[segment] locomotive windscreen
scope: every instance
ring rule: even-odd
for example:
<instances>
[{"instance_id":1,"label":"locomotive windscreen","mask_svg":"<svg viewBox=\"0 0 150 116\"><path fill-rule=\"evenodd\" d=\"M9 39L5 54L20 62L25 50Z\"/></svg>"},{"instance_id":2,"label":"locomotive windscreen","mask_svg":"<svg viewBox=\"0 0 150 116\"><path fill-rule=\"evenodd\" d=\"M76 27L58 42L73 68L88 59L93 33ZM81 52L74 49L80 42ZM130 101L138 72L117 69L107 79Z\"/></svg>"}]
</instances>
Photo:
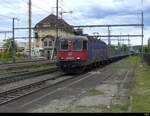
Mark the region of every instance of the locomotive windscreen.
<instances>
[{"instance_id":1,"label":"locomotive windscreen","mask_svg":"<svg viewBox=\"0 0 150 116\"><path fill-rule=\"evenodd\" d=\"M64 40L60 42L60 49L63 50L68 50L68 41L66 40Z\"/></svg>"},{"instance_id":2,"label":"locomotive windscreen","mask_svg":"<svg viewBox=\"0 0 150 116\"><path fill-rule=\"evenodd\" d=\"M73 40L73 47L72 45L73 50L82 50L83 44L82 45L83 41L79 40Z\"/></svg>"}]
</instances>

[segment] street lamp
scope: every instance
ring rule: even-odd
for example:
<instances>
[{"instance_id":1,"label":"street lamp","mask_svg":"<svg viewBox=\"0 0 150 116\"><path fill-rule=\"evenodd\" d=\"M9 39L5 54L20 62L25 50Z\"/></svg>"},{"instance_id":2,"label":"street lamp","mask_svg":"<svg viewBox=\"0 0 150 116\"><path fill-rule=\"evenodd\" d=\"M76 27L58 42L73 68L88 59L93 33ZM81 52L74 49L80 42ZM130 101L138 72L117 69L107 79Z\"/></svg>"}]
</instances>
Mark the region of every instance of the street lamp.
<instances>
[{"instance_id":1,"label":"street lamp","mask_svg":"<svg viewBox=\"0 0 150 116\"><path fill-rule=\"evenodd\" d=\"M73 11L63 11L59 13L61 16L61 18L63 18L63 14L66 13L73 13Z\"/></svg>"}]
</instances>

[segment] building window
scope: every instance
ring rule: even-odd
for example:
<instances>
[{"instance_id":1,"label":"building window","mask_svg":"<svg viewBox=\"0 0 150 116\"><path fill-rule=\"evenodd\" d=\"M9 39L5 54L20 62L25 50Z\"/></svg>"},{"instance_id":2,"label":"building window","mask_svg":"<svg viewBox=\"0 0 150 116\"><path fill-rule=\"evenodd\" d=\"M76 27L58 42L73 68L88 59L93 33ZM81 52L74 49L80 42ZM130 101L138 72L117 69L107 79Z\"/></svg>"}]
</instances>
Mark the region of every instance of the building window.
<instances>
[{"instance_id":1,"label":"building window","mask_svg":"<svg viewBox=\"0 0 150 116\"><path fill-rule=\"evenodd\" d=\"M46 48L47 44L47 41L44 41L44 45Z\"/></svg>"},{"instance_id":2,"label":"building window","mask_svg":"<svg viewBox=\"0 0 150 116\"><path fill-rule=\"evenodd\" d=\"M49 23L43 23L43 27L50 27Z\"/></svg>"},{"instance_id":3,"label":"building window","mask_svg":"<svg viewBox=\"0 0 150 116\"><path fill-rule=\"evenodd\" d=\"M35 39L38 39L38 34L39 33L35 32Z\"/></svg>"},{"instance_id":4,"label":"building window","mask_svg":"<svg viewBox=\"0 0 150 116\"><path fill-rule=\"evenodd\" d=\"M52 41L49 41L49 46L52 46Z\"/></svg>"}]
</instances>

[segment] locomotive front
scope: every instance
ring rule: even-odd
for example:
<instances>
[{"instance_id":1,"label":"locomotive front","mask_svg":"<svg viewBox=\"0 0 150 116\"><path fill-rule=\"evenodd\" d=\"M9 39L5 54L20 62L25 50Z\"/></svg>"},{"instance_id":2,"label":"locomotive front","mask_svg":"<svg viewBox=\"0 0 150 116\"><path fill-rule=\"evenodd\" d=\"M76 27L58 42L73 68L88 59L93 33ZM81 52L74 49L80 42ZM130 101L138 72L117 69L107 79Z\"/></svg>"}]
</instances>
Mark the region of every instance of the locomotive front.
<instances>
[{"instance_id":1,"label":"locomotive front","mask_svg":"<svg viewBox=\"0 0 150 116\"><path fill-rule=\"evenodd\" d=\"M74 72L77 68L79 71L81 67L82 68L85 64L87 60L87 46L88 38L87 38L83 36L73 36L71 37L65 37L59 38L59 45L57 53L58 62L58 66L60 67L62 71L67 72Z\"/></svg>"}]
</instances>

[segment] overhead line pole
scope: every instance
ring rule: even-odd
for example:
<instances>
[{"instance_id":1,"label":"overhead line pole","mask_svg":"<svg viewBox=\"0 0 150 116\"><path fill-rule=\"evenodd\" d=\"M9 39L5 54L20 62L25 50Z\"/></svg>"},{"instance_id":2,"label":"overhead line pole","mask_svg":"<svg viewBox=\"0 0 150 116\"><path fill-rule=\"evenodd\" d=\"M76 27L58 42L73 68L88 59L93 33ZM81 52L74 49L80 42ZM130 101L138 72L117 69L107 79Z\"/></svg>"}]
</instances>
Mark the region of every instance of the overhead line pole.
<instances>
[{"instance_id":1,"label":"overhead line pole","mask_svg":"<svg viewBox=\"0 0 150 116\"><path fill-rule=\"evenodd\" d=\"M110 33L110 27L108 25L108 44L109 56L111 55L111 46Z\"/></svg>"},{"instance_id":2,"label":"overhead line pole","mask_svg":"<svg viewBox=\"0 0 150 116\"><path fill-rule=\"evenodd\" d=\"M130 46L130 37L128 35L128 45L129 49L131 49Z\"/></svg>"},{"instance_id":3,"label":"overhead line pole","mask_svg":"<svg viewBox=\"0 0 150 116\"><path fill-rule=\"evenodd\" d=\"M143 52L144 54L143 45L144 31L144 27L143 14L143 10L141 13L142 20L141 24L142 22L142 59L143 57Z\"/></svg>"},{"instance_id":4,"label":"overhead line pole","mask_svg":"<svg viewBox=\"0 0 150 116\"><path fill-rule=\"evenodd\" d=\"M51 55L51 60L53 60L56 46L58 37L58 20L59 10L58 12L59 6L59 0L56 0L56 21L55 25L56 31L56 37L54 41Z\"/></svg>"},{"instance_id":5,"label":"overhead line pole","mask_svg":"<svg viewBox=\"0 0 150 116\"><path fill-rule=\"evenodd\" d=\"M13 63L15 63L16 62L15 55L16 54L15 49L15 32L14 28L15 24L15 18L13 18L12 27L12 38L11 45L13 49L12 53L13 51L12 55L13 53Z\"/></svg>"},{"instance_id":6,"label":"overhead line pole","mask_svg":"<svg viewBox=\"0 0 150 116\"><path fill-rule=\"evenodd\" d=\"M32 51L31 47L32 48L31 46L33 45L31 45L32 39L31 37L32 31L31 27L32 29L31 25L32 27L32 13L31 9L32 11L31 7L32 3L31 0L29 0L29 5L28 3L29 9L29 15L28 13L29 17L28 15L29 20L28 18L29 28L29 58L31 58Z\"/></svg>"},{"instance_id":7,"label":"overhead line pole","mask_svg":"<svg viewBox=\"0 0 150 116\"><path fill-rule=\"evenodd\" d=\"M5 39L6 41L7 33L12 33L12 31L0 31L0 35L1 33L5 35Z\"/></svg>"},{"instance_id":8,"label":"overhead line pole","mask_svg":"<svg viewBox=\"0 0 150 116\"><path fill-rule=\"evenodd\" d=\"M12 38L11 45L13 49L12 53L13 51L12 55L13 53L13 63L17 62L16 61L15 55L16 55L15 42L15 20L20 20L16 18L12 18Z\"/></svg>"}]
</instances>

